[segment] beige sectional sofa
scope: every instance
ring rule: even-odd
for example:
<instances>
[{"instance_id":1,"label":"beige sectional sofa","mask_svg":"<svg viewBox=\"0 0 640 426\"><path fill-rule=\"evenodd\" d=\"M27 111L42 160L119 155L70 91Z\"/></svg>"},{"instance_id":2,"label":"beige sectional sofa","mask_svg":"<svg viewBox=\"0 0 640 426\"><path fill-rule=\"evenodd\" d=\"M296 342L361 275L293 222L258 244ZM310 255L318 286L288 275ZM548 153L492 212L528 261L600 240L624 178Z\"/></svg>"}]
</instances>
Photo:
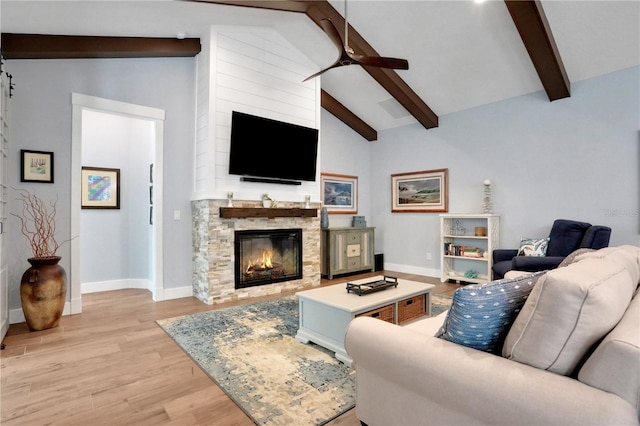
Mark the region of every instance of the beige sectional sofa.
<instances>
[{"instance_id":1,"label":"beige sectional sofa","mask_svg":"<svg viewBox=\"0 0 640 426\"><path fill-rule=\"evenodd\" d=\"M639 424L640 392L640 294L637 289L640 276L640 247L622 245L573 256L572 263L546 273L460 288L454 296L452 309L438 316L419 320L402 327L370 318L357 318L350 323L345 339L345 347L355 366L357 385L356 416L366 425L459 425L476 424L509 425L525 424L538 425L612 425ZM502 309L491 297L508 287L525 292L522 303L510 315L500 312L500 317L506 319L498 326L481 324L494 313L476 316L478 323L474 323L470 307L483 309L492 305ZM483 334L495 343L482 350L476 349ZM505 309L519 300L510 295L503 299ZM470 330L465 323L467 319L472 323Z\"/></svg>"}]
</instances>

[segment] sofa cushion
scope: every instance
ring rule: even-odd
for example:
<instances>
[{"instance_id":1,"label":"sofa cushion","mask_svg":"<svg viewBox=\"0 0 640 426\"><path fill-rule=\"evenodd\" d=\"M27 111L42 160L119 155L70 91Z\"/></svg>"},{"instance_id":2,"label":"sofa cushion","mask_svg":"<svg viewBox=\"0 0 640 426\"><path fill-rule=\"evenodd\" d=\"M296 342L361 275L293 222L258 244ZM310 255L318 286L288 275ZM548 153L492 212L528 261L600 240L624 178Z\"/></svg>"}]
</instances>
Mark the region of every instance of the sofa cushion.
<instances>
[{"instance_id":1,"label":"sofa cushion","mask_svg":"<svg viewBox=\"0 0 640 426\"><path fill-rule=\"evenodd\" d=\"M517 255L520 256L532 256L541 257L546 256L548 244L550 239L548 238L537 239L525 238L521 239L520 246Z\"/></svg>"},{"instance_id":2,"label":"sofa cushion","mask_svg":"<svg viewBox=\"0 0 640 426\"><path fill-rule=\"evenodd\" d=\"M533 288L536 282L545 272L541 271L534 274L528 274L511 279L498 280L483 284L470 285L458 288L454 293L452 303L442 328L436 333L437 337L459 344L484 351L499 351L510 326Z\"/></svg>"},{"instance_id":3,"label":"sofa cushion","mask_svg":"<svg viewBox=\"0 0 640 426\"><path fill-rule=\"evenodd\" d=\"M582 248L576 250L571 253L566 257L563 260L558 266L559 267L564 267L569 265L578 260L576 259L583 254L592 252L596 251L594 249L586 248Z\"/></svg>"},{"instance_id":4,"label":"sofa cushion","mask_svg":"<svg viewBox=\"0 0 640 426\"><path fill-rule=\"evenodd\" d=\"M640 409L640 319L640 293L637 293L628 308L623 317L617 325L598 346L594 352L587 360L578 374L578 380L590 386L618 395L636 407L636 409Z\"/></svg>"},{"instance_id":5,"label":"sofa cushion","mask_svg":"<svg viewBox=\"0 0 640 426\"><path fill-rule=\"evenodd\" d=\"M540 278L513 324L507 335L503 349L503 356L512 360L564 375L571 375L590 349L617 324L629 304L636 286L626 268L619 263L604 259L584 259L563 268L554 269Z\"/></svg>"},{"instance_id":6,"label":"sofa cushion","mask_svg":"<svg viewBox=\"0 0 640 426\"><path fill-rule=\"evenodd\" d=\"M632 279L640 284L640 247L628 245L622 245L624 246L619 246L603 248L596 251L591 251L582 253L576 257L575 262L591 258L608 259L612 261L620 263L627 268L631 275Z\"/></svg>"}]
</instances>

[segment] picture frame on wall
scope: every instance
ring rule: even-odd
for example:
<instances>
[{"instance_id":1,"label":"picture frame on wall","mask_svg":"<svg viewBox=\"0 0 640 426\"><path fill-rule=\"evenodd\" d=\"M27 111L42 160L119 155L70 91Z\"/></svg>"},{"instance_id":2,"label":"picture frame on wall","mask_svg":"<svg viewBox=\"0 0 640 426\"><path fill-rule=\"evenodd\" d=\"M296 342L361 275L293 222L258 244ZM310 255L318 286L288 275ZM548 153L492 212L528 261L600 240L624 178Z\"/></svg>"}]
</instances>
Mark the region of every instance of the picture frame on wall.
<instances>
[{"instance_id":1,"label":"picture frame on wall","mask_svg":"<svg viewBox=\"0 0 640 426\"><path fill-rule=\"evenodd\" d=\"M82 167L81 180L81 209L120 209L120 169L112 168L88 167Z\"/></svg>"},{"instance_id":2,"label":"picture frame on wall","mask_svg":"<svg viewBox=\"0 0 640 426\"><path fill-rule=\"evenodd\" d=\"M357 176L344 175L340 174L321 173L321 197L322 205L327 208L327 212L331 214L355 214L358 210L358 180Z\"/></svg>"},{"instance_id":3,"label":"picture frame on wall","mask_svg":"<svg viewBox=\"0 0 640 426\"><path fill-rule=\"evenodd\" d=\"M29 182L54 183L54 153L45 151L22 150L20 151L21 165L20 163L21 182Z\"/></svg>"},{"instance_id":4,"label":"picture frame on wall","mask_svg":"<svg viewBox=\"0 0 640 426\"><path fill-rule=\"evenodd\" d=\"M392 212L448 212L448 168L443 169L429 170L395 174L391 174L392 198Z\"/></svg>"}]
</instances>

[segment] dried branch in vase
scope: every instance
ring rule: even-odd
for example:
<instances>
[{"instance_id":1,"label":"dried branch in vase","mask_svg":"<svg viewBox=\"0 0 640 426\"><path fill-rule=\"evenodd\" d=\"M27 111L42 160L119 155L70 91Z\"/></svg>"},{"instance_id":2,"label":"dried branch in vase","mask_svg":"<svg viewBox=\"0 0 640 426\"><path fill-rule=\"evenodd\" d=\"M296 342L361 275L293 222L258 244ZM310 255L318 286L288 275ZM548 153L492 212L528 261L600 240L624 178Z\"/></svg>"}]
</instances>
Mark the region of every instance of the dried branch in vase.
<instances>
[{"instance_id":1,"label":"dried branch in vase","mask_svg":"<svg viewBox=\"0 0 640 426\"><path fill-rule=\"evenodd\" d=\"M40 198L28 190L20 190L18 200L22 202L22 211L21 215L10 213L21 221L21 232L29 241L34 258L41 258L54 257L60 245L55 238L56 224L55 218L57 212L56 207L57 199L47 204Z\"/></svg>"}]
</instances>

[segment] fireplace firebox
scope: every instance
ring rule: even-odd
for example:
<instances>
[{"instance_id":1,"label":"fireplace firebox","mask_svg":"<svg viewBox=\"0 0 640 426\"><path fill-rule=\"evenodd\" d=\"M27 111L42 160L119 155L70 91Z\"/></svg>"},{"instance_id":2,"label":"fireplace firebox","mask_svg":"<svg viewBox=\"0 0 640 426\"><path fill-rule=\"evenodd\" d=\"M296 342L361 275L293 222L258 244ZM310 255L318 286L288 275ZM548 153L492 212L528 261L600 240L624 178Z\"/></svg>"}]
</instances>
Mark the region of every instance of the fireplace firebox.
<instances>
[{"instance_id":1,"label":"fireplace firebox","mask_svg":"<svg viewBox=\"0 0 640 426\"><path fill-rule=\"evenodd\" d=\"M294 280L302 278L302 229L270 229L266 230L257 230L235 231L235 288L238 289Z\"/></svg>"}]
</instances>

